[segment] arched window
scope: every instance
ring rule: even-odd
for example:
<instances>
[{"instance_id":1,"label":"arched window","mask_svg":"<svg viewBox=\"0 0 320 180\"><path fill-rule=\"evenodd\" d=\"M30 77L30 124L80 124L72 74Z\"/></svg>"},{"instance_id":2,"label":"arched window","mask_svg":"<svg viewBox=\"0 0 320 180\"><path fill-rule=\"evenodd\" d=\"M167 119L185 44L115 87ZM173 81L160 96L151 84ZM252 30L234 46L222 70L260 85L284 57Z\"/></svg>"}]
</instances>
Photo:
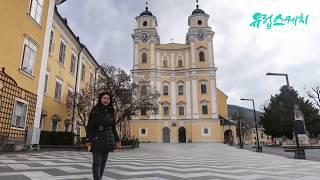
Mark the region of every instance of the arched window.
<instances>
[{"instance_id":1,"label":"arched window","mask_svg":"<svg viewBox=\"0 0 320 180\"><path fill-rule=\"evenodd\" d=\"M169 91L168 85L164 85L163 88L163 95L166 96L168 95L168 91Z\"/></svg>"},{"instance_id":2,"label":"arched window","mask_svg":"<svg viewBox=\"0 0 320 180\"><path fill-rule=\"evenodd\" d=\"M203 116L204 115L208 114L208 102L206 101L202 101L201 103L202 111Z\"/></svg>"},{"instance_id":3,"label":"arched window","mask_svg":"<svg viewBox=\"0 0 320 180\"><path fill-rule=\"evenodd\" d=\"M182 67L182 60L180 58L178 61L178 67Z\"/></svg>"},{"instance_id":4,"label":"arched window","mask_svg":"<svg viewBox=\"0 0 320 180\"><path fill-rule=\"evenodd\" d=\"M199 54L199 58L200 62L204 62L205 60L205 55L203 51L200 51Z\"/></svg>"},{"instance_id":5,"label":"arched window","mask_svg":"<svg viewBox=\"0 0 320 180\"><path fill-rule=\"evenodd\" d=\"M147 54L148 53L144 52L142 54L142 63L145 64L147 63Z\"/></svg>"},{"instance_id":6,"label":"arched window","mask_svg":"<svg viewBox=\"0 0 320 180\"><path fill-rule=\"evenodd\" d=\"M141 96L143 96L147 94L147 89L146 85L142 85L141 88L141 93L140 91Z\"/></svg>"},{"instance_id":7,"label":"arched window","mask_svg":"<svg viewBox=\"0 0 320 180\"><path fill-rule=\"evenodd\" d=\"M163 67L168 67L168 62L165 58L165 60L163 60Z\"/></svg>"},{"instance_id":8,"label":"arched window","mask_svg":"<svg viewBox=\"0 0 320 180\"><path fill-rule=\"evenodd\" d=\"M144 52L142 54L142 63L145 64L147 63L147 54L148 53Z\"/></svg>"},{"instance_id":9,"label":"arched window","mask_svg":"<svg viewBox=\"0 0 320 180\"><path fill-rule=\"evenodd\" d=\"M178 88L178 95L181 96L184 94L184 86L183 85L179 85Z\"/></svg>"}]
</instances>

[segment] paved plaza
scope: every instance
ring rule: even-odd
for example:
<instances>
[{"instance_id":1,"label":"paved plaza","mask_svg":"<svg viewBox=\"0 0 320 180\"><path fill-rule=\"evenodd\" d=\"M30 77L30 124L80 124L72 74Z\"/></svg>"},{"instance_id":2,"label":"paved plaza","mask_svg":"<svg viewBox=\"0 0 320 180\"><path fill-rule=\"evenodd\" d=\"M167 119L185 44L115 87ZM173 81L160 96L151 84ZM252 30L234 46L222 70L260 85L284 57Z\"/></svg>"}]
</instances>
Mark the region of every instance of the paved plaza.
<instances>
[{"instance_id":1,"label":"paved plaza","mask_svg":"<svg viewBox=\"0 0 320 180\"><path fill-rule=\"evenodd\" d=\"M210 180L226 179L247 180L256 179L263 180L293 180L297 179L312 180L319 180L320 176L320 162L304 160L297 160L269 154L252 152L252 151L238 149L227 145L216 143L195 143L193 144L143 144L137 149L111 153L104 176L106 180L124 179L129 180L154 180L171 179ZM92 160L91 153L86 152L66 151L50 151L46 152L14 153L0 154L0 180L49 180L72 179L80 180L85 179L91 179L91 164Z\"/></svg>"}]
</instances>

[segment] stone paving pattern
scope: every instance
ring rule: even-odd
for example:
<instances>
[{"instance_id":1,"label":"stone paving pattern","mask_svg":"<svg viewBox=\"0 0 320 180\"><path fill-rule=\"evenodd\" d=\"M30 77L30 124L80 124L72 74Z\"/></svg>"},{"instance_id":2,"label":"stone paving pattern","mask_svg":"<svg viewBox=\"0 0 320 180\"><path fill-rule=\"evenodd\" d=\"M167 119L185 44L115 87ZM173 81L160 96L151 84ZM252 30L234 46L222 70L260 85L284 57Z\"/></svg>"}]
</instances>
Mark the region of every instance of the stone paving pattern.
<instances>
[{"instance_id":1,"label":"stone paving pattern","mask_svg":"<svg viewBox=\"0 0 320 180\"><path fill-rule=\"evenodd\" d=\"M139 149L121 151L110 153L109 158L104 176L104 180L113 180L117 179L132 180L161 180L168 179L176 180L180 179L199 180L216 180L221 179L234 180L251 180L255 179L260 180L320 180L320 162L292 159L280 156L243 150L219 143L194 143L192 144L142 144ZM63 151L35 152L26 153L16 153L0 154L0 180L49 180L74 179L79 180L92 179L91 171L92 155L88 152Z\"/></svg>"}]
</instances>

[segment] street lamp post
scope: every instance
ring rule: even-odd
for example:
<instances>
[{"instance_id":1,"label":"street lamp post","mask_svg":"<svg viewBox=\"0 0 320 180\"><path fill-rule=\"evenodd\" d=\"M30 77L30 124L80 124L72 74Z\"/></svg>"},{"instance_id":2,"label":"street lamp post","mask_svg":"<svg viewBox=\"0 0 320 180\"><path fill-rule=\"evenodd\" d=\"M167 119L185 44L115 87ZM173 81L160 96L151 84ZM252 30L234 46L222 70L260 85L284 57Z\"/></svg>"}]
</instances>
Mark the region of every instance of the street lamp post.
<instances>
[{"instance_id":1,"label":"street lamp post","mask_svg":"<svg viewBox=\"0 0 320 180\"><path fill-rule=\"evenodd\" d=\"M237 113L238 117L237 115L239 126L239 139L240 143L239 141L240 145L239 143L240 149L243 149L242 134L242 132L241 127L242 129L241 125L240 114L239 112Z\"/></svg>"},{"instance_id":2,"label":"street lamp post","mask_svg":"<svg viewBox=\"0 0 320 180\"><path fill-rule=\"evenodd\" d=\"M257 145L256 152L262 152L262 147L260 145L259 139L259 135L257 125L256 115L255 106L254 99L246 99L243 98L239 100L247 101L251 101L253 105L254 115L255 125L256 133Z\"/></svg>"},{"instance_id":3,"label":"street lamp post","mask_svg":"<svg viewBox=\"0 0 320 180\"><path fill-rule=\"evenodd\" d=\"M304 149L301 149L299 144L298 133L297 135L296 130L294 130L295 137L296 141L296 145L295 158L298 159L306 159L305 154L305 153ZM265 74L268 76L285 76L286 78L287 87L289 90L289 81L288 74L280 73L271 73L269 72Z\"/></svg>"},{"instance_id":4,"label":"street lamp post","mask_svg":"<svg viewBox=\"0 0 320 180\"><path fill-rule=\"evenodd\" d=\"M229 138L228 136L229 142L230 147L232 145L231 140L231 135L232 137L231 131L230 118L228 121L229 131L228 132Z\"/></svg>"}]
</instances>

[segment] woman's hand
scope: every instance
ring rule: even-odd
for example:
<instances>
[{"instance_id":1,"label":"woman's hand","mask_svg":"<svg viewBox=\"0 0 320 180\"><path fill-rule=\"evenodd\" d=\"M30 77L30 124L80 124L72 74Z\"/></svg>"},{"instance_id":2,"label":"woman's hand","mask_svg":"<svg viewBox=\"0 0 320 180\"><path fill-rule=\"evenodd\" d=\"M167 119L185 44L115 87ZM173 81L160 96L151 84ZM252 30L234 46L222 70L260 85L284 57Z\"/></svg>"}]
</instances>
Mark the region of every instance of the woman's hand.
<instances>
[{"instance_id":1,"label":"woman's hand","mask_svg":"<svg viewBox=\"0 0 320 180\"><path fill-rule=\"evenodd\" d=\"M116 147L118 150L121 146L121 141L117 141L119 142L116 142Z\"/></svg>"}]
</instances>

